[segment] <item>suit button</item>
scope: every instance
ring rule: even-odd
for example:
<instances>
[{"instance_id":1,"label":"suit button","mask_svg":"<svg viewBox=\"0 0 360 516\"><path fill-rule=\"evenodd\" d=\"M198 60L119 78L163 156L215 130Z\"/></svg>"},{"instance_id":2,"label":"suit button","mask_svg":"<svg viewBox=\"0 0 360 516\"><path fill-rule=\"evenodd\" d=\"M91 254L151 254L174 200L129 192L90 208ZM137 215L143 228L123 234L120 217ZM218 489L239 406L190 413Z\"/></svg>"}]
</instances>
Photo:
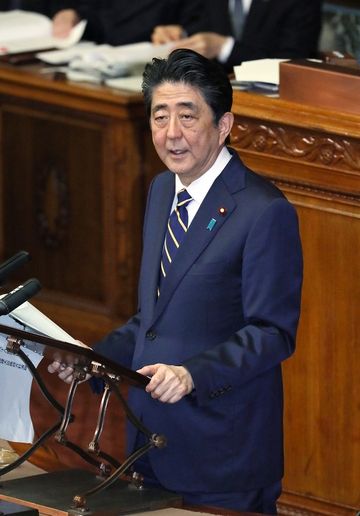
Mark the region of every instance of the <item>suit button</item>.
<instances>
[{"instance_id":1,"label":"suit button","mask_svg":"<svg viewBox=\"0 0 360 516\"><path fill-rule=\"evenodd\" d=\"M145 337L146 335L146 339L151 340L151 341L155 339L156 338L156 334L153 330L149 330L148 332L147 330Z\"/></svg>"}]
</instances>

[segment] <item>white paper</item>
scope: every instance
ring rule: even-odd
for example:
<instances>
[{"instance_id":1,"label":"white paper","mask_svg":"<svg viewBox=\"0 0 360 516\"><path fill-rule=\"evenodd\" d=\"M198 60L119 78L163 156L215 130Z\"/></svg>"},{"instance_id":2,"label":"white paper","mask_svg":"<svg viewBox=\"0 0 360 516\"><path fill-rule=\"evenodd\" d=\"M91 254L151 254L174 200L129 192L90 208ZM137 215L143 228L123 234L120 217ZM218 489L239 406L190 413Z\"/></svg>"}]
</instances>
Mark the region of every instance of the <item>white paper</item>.
<instances>
[{"instance_id":1,"label":"white paper","mask_svg":"<svg viewBox=\"0 0 360 516\"><path fill-rule=\"evenodd\" d=\"M32 443L34 438L34 430L30 413L30 396L33 377L21 358L11 353L6 350L6 335L0 333L0 438L15 442ZM47 336L59 340L84 347L89 347L73 338L29 302L25 302L15 309L8 315L0 316L0 324ZM29 341L24 341L22 349L36 368L42 359L43 345Z\"/></svg>"},{"instance_id":2,"label":"white paper","mask_svg":"<svg viewBox=\"0 0 360 516\"><path fill-rule=\"evenodd\" d=\"M106 85L114 88L126 90L136 92L141 92L141 89L143 77L140 75L136 76L126 77L121 78L117 78L107 79L105 82Z\"/></svg>"},{"instance_id":3,"label":"white paper","mask_svg":"<svg viewBox=\"0 0 360 516\"><path fill-rule=\"evenodd\" d=\"M0 12L0 54L13 54L25 52L33 52L50 48L67 48L78 42L81 38L87 25L85 20L80 21L71 31L68 37L64 38L56 38L52 36L52 20L41 14L17 10L6 12Z\"/></svg>"},{"instance_id":4,"label":"white paper","mask_svg":"<svg viewBox=\"0 0 360 516\"><path fill-rule=\"evenodd\" d=\"M36 57L50 65L68 65L67 69L63 70L69 80L76 81L96 83L105 83L113 87L139 92L141 89L141 83L139 83L139 78L142 74L146 63L151 61L153 57L158 57L162 58L168 55L171 45L154 45L149 42L142 42L114 47L106 44L100 45L82 43L76 45L69 49L44 52L39 52ZM128 78L121 83L117 82L107 82L111 79L117 79L120 78Z\"/></svg>"},{"instance_id":5,"label":"white paper","mask_svg":"<svg viewBox=\"0 0 360 516\"><path fill-rule=\"evenodd\" d=\"M10 317L12 317L19 322L33 331L40 334L46 335L51 338L67 342L78 345L78 341L74 339L60 327L30 303L26 301L11 312Z\"/></svg>"},{"instance_id":6,"label":"white paper","mask_svg":"<svg viewBox=\"0 0 360 516\"><path fill-rule=\"evenodd\" d=\"M82 20L74 26L71 30L68 36L64 38L57 38L53 37L54 45L56 48L63 49L68 48L74 45L79 42L84 33L87 24L86 20Z\"/></svg>"},{"instance_id":7,"label":"white paper","mask_svg":"<svg viewBox=\"0 0 360 516\"><path fill-rule=\"evenodd\" d=\"M1 394L0 399L0 438L10 441L26 443L32 443L34 438L34 430L30 413L30 399L32 379L32 375L26 366L18 356L5 350L7 342L5 334L0 334L0 390ZM24 347L23 350L36 368L42 359L41 354ZM0 316L0 323L9 326L22 329L25 328L8 315Z\"/></svg>"},{"instance_id":8,"label":"white paper","mask_svg":"<svg viewBox=\"0 0 360 516\"><path fill-rule=\"evenodd\" d=\"M150 62L154 57L161 58L167 57L172 47L172 44L155 45L149 42L142 42L114 47L108 52L108 59L114 62L121 62L133 64Z\"/></svg>"},{"instance_id":9,"label":"white paper","mask_svg":"<svg viewBox=\"0 0 360 516\"><path fill-rule=\"evenodd\" d=\"M101 45L93 45L85 46L80 44L66 51L61 50L37 53L37 57L41 60L49 64L58 64L69 63L77 59L80 67L92 67L97 68L107 66L115 66L119 64L128 65L144 64L151 61L153 57L158 57L163 58L167 56L171 48L170 44L160 45L154 45L149 42L141 42L132 44L119 46ZM84 64L79 64L81 60Z\"/></svg>"},{"instance_id":10,"label":"white paper","mask_svg":"<svg viewBox=\"0 0 360 516\"><path fill-rule=\"evenodd\" d=\"M286 60L284 59L258 59L260 60L247 61L238 66L234 66L235 77L237 81L252 82L261 82L279 85L280 79L280 63Z\"/></svg>"},{"instance_id":11,"label":"white paper","mask_svg":"<svg viewBox=\"0 0 360 516\"><path fill-rule=\"evenodd\" d=\"M26 38L26 39L43 37L51 35L51 20L44 15L37 13L18 10L10 10L12 11L0 12L0 45L4 45L5 43L18 40L20 38Z\"/></svg>"},{"instance_id":12,"label":"white paper","mask_svg":"<svg viewBox=\"0 0 360 516\"><path fill-rule=\"evenodd\" d=\"M36 56L37 58L46 63L52 65L59 65L66 64L76 57L80 57L96 46L94 42L80 42L68 49L47 51L37 53Z\"/></svg>"}]
</instances>

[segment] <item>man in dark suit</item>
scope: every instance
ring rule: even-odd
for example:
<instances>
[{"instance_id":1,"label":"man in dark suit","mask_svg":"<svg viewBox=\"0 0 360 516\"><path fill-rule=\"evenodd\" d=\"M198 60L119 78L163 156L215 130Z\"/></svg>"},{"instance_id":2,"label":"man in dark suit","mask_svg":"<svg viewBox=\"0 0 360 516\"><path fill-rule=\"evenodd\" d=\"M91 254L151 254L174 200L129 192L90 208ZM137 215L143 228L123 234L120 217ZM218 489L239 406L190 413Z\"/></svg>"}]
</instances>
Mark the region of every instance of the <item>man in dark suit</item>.
<instances>
[{"instance_id":1,"label":"man in dark suit","mask_svg":"<svg viewBox=\"0 0 360 516\"><path fill-rule=\"evenodd\" d=\"M299 315L302 274L302 259L296 211L275 186L247 168L234 151L225 145L233 123L231 85L225 73L218 64L190 50L176 50L166 60L156 59L144 69L143 90L155 148L168 170L155 178L150 188L144 222L142 263L139 284L139 312L95 346L98 352L151 378L145 391L133 388L129 395L129 402L136 414L151 431L165 434L169 444L163 449L150 451L147 458L136 462L136 468L145 478L145 483L159 486L181 493L185 502L270 514L276 514L276 500L280 493L283 471L282 386L281 363L293 353ZM134 426L129 424L128 449L132 451L143 443ZM49 368L67 382L72 380L72 370L54 362Z\"/></svg>"},{"instance_id":2,"label":"man in dark suit","mask_svg":"<svg viewBox=\"0 0 360 516\"><path fill-rule=\"evenodd\" d=\"M231 1L206 0L203 7L205 31L181 40L177 46L192 49L209 58L218 58L228 70L244 61L263 58L302 58L313 57L317 54L318 43L321 27L321 0L242 0L242 7L238 16L234 5L238 0ZM173 39L169 37L169 28L159 26L153 34L153 41L157 43L164 43ZM241 25L240 34L236 34L237 24ZM236 15L240 18L237 22Z\"/></svg>"},{"instance_id":3,"label":"man in dark suit","mask_svg":"<svg viewBox=\"0 0 360 516\"><path fill-rule=\"evenodd\" d=\"M112 45L121 45L150 40L152 32L158 24L167 25L180 24L188 34L192 34L202 27L200 23L202 8L201 0L138 0L134 1L114 0L80 0L76 3L72 0L55 0L58 5L54 20L54 35L59 36L67 36L70 29L82 18L88 21L84 38L99 43L106 43Z\"/></svg>"}]
</instances>

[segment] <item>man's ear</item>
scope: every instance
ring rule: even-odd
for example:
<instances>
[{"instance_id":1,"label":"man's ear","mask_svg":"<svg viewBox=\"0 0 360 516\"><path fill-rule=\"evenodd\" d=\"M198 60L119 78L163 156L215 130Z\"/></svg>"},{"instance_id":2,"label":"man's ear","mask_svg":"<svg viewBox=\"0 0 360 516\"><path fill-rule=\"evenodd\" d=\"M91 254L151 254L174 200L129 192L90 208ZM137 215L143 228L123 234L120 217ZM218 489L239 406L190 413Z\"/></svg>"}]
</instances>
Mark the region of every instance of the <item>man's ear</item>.
<instances>
[{"instance_id":1,"label":"man's ear","mask_svg":"<svg viewBox=\"0 0 360 516\"><path fill-rule=\"evenodd\" d=\"M234 122L234 116L231 112L227 112L223 114L218 123L219 133L219 144L223 144L230 133L231 130Z\"/></svg>"}]
</instances>

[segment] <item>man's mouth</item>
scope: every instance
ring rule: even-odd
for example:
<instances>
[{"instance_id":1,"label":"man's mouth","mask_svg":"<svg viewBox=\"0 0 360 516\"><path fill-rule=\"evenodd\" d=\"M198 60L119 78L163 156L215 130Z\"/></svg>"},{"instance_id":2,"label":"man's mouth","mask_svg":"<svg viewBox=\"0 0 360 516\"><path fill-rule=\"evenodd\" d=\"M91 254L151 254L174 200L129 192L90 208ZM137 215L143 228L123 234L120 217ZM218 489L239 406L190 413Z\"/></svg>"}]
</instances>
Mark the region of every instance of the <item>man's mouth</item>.
<instances>
[{"instance_id":1,"label":"man's mouth","mask_svg":"<svg viewBox=\"0 0 360 516\"><path fill-rule=\"evenodd\" d=\"M180 156L186 153L187 152L186 150L178 149L169 149L169 153L176 156Z\"/></svg>"}]
</instances>

